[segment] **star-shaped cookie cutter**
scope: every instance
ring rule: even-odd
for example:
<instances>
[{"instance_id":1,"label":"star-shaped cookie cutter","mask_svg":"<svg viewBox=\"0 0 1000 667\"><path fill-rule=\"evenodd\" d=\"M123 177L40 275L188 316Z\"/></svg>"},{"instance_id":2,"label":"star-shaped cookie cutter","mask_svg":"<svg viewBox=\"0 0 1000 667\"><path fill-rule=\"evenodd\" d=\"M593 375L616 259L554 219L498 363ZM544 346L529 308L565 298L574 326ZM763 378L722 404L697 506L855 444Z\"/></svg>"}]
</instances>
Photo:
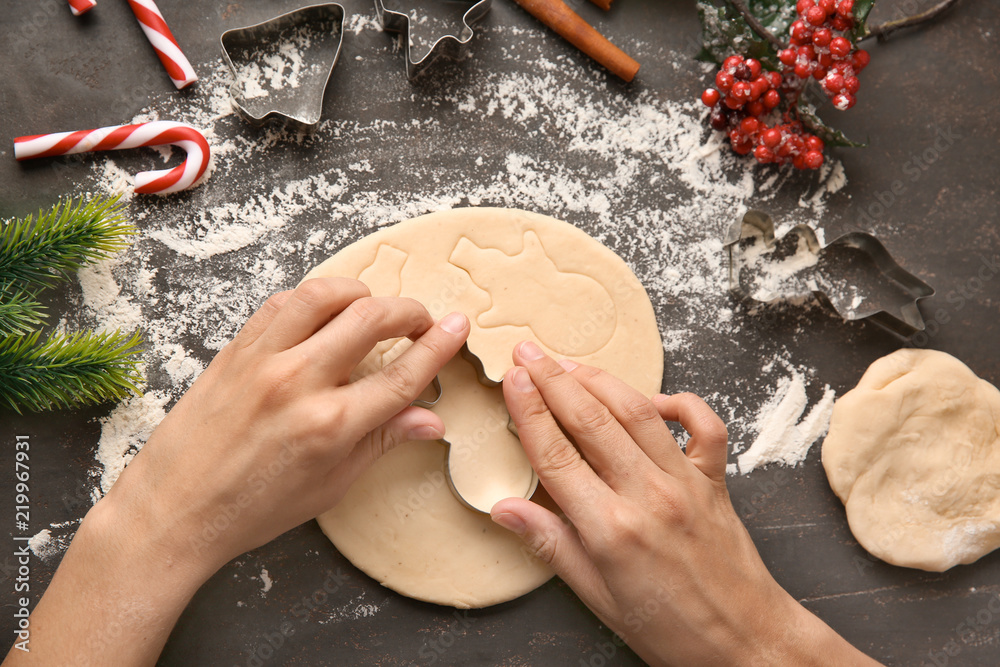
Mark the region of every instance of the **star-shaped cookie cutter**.
<instances>
[{"instance_id":1,"label":"star-shaped cookie cutter","mask_svg":"<svg viewBox=\"0 0 1000 667\"><path fill-rule=\"evenodd\" d=\"M891 283L884 286L884 291L903 294L889 306L867 311L838 307L838 303L844 304L847 299L832 299L826 290L818 289L811 290L818 300L847 321L868 320L904 338L912 336L926 327L918 306L918 301L934 294L933 288L900 266L876 237L865 232L851 232L844 234L825 244L821 243L814 229L801 223L791 228L781 239L796 236L806 243L808 251L816 256L817 260L826 252L835 251L839 248L855 249L868 256L878 272ZM750 239L761 239L765 250L773 250L777 245L774 222L767 213L751 210L729 228L724 242L729 258L729 281L731 290L751 300L765 303L788 295L774 294L772 299L755 299L753 285L744 277L748 272L743 270L742 254L747 246L744 241ZM892 301L890 293L887 298Z\"/></svg>"},{"instance_id":2,"label":"star-shaped cookie cutter","mask_svg":"<svg viewBox=\"0 0 1000 667\"><path fill-rule=\"evenodd\" d=\"M232 105L242 117L253 125L260 126L273 118L282 121L297 129L313 130L320 121L325 94L341 51L345 10L339 3L325 3L300 8L260 23L223 32L220 41L224 58L234 78L230 91ZM250 72L261 72L257 62L267 56L280 57L284 56L275 45L292 44L286 36L294 31L301 31L302 53L293 54L304 62L289 61L296 77L284 85L284 64L269 78L261 74L247 81ZM275 53L265 55L262 50L270 46ZM329 60L329 65L317 60L318 56ZM319 68L317 72L310 72L310 68Z\"/></svg>"},{"instance_id":3,"label":"star-shaped cookie cutter","mask_svg":"<svg viewBox=\"0 0 1000 667\"><path fill-rule=\"evenodd\" d=\"M389 9L386 5L388 1L391 5L395 0L375 0L376 13L383 31L399 33L403 36L406 62L406 69L409 79L413 80L425 71L436 61L444 56L453 60L462 60L467 54L469 44L474 34L473 26L485 16L491 8L492 0L457 0L458 3L470 5L462 17L462 30L458 33L446 33L436 39L425 54L419 59L413 59L411 32L411 16L405 12Z\"/></svg>"}]
</instances>

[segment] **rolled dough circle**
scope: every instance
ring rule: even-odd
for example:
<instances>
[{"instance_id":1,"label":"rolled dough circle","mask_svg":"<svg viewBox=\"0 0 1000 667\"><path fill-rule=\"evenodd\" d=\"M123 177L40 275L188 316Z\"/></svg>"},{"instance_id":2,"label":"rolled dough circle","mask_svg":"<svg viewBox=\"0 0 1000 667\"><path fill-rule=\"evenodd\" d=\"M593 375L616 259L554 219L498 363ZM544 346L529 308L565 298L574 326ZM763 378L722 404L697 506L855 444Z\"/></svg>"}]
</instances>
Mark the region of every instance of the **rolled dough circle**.
<instances>
[{"instance_id":1,"label":"rolled dough circle","mask_svg":"<svg viewBox=\"0 0 1000 667\"><path fill-rule=\"evenodd\" d=\"M1000 546L1000 391L947 353L929 350L903 349L873 362L856 387L841 397L834 406L829 433L822 446L822 461L831 487L845 505L851 531L865 549L890 564L941 572L955 565L971 563Z\"/></svg>"},{"instance_id":2,"label":"rolled dough circle","mask_svg":"<svg viewBox=\"0 0 1000 667\"><path fill-rule=\"evenodd\" d=\"M511 365L511 351L517 342L531 338L556 359L567 357L608 370L648 396L659 391L663 372L663 350L653 309L643 286L620 257L581 230L554 218L517 210L489 208L465 208L429 214L383 229L349 246L308 273L305 279L320 277L352 277L364 281L375 296L404 296L418 299L436 319L456 310L465 313L472 322L468 348L480 358L487 378L499 381ZM513 599L538 587L553 575L549 568L526 552L518 538L493 523L488 515L468 509L451 493L445 476L446 446L437 442L410 442L391 450L354 483L340 503L317 520L338 550L356 566L387 587L412 598L460 608L484 607ZM376 369L390 360L391 342L375 349L365 362Z\"/></svg>"}]
</instances>

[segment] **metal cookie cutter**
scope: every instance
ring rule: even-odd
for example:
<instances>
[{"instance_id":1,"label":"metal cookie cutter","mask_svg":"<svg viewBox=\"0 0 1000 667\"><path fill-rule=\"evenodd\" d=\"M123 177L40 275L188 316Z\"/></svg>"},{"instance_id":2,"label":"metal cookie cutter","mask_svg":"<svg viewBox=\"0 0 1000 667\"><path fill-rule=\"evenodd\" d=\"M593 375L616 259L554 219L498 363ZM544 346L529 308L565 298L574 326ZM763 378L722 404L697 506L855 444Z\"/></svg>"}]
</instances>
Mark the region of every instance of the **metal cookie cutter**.
<instances>
[{"instance_id":1,"label":"metal cookie cutter","mask_svg":"<svg viewBox=\"0 0 1000 667\"><path fill-rule=\"evenodd\" d=\"M934 294L933 288L899 266L882 243L874 236L861 232L847 233L826 244L821 243L813 229L805 225L795 225L780 240L776 240L774 223L770 216L760 211L750 211L728 230L724 243L729 255L729 289L764 304L790 295L784 291L761 295L755 288L753 277L760 267L751 266L747 259L747 252L759 241L763 243L763 251L775 254L780 241L795 237L816 260L810 265L815 275L809 282L809 290L821 302L847 321L866 319L906 339L926 328L917 301ZM835 266L833 273L841 274L840 279L831 279L822 269ZM846 294L855 291L853 300Z\"/></svg>"},{"instance_id":2,"label":"metal cookie cutter","mask_svg":"<svg viewBox=\"0 0 1000 667\"><path fill-rule=\"evenodd\" d=\"M440 441L448 447L445 470L447 481L455 497L463 504L475 511L489 514L492 507L492 501L483 506L477 505L475 500L463 495L463 489L459 488L452 474L452 456L457 451L445 435ZM498 388L502 383L491 380L487 375L480 359L469 349L467 345L463 345L460 351L461 356L472 366L476 373L479 383L488 388ZM529 484L522 497L529 498L533 495L539 485L539 478L532 467ZM506 428L514 437L518 437L517 430L508 414Z\"/></svg>"},{"instance_id":3,"label":"metal cookie cutter","mask_svg":"<svg viewBox=\"0 0 1000 667\"><path fill-rule=\"evenodd\" d=\"M232 104L241 116L256 127L273 118L283 121L297 129L313 129L320 121L325 92L341 50L345 12L340 4L329 3L304 7L257 24L224 32L220 39L223 54L235 80L230 89Z\"/></svg>"},{"instance_id":4,"label":"metal cookie cutter","mask_svg":"<svg viewBox=\"0 0 1000 667\"><path fill-rule=\"evenodd\" d=\"M461 61L467 54L468 46L474 34L472 26L483 18L490 11L492 0L454 0L445 3L421 2L425 8L437 6L468 6L461 16L461 27L456 33L453 22L430 13L420 14L415 10L406 11L401 0L375 0L376 12L383 31L401 33L405 41L406 69L409 79L415 79L442 56ZM415 47L413 36L415 25L419 27L419 33L429 32L438 35L425 50ZM459 18L456 14L452 19Z\"/></svg>"}]
</instances>

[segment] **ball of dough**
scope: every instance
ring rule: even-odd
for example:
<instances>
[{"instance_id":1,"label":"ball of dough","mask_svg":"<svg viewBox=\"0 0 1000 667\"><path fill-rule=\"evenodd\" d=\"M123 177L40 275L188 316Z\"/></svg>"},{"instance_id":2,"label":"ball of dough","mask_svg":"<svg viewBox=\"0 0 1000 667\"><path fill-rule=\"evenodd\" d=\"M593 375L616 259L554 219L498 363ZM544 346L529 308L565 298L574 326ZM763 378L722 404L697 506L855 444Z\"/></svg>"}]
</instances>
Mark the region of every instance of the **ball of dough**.
<instances>
[{"instance_id":1,"label":"ball of dough","mask_svg":"<svg viewBox=\"0 0 1000 667\"><path fill-rule=\"evenodd\" d=\"M971 563L1000 546L1000 392L954 357L938 351L903 349L873 362L854 389L842 396L834 406L829 433L822 446L822 460L830 485L844 503L851 531L865 549L890 564L941 572L955 565Z\"/></svg>"},{"instance_id":2,"label":"ball of dough","mask_svg":"<svg viewBox=\"0 0 1000 667\"><path fill-rule=\"evenodd\" d=\"M584 232L563 221L522 211L490 208L465 208L429 214L379 231L345 248L305 277L333 276L359 278L375 296L406 296L420 301L437 319L453 311L465 312L472 325L467 347L481 360L486 377L498 382L512 365L511 354L515 343L530 338L556 358L570 357L613 373L648 396L659 391L663 372L663 350L653 308L643 287L623 259ZM493 523L488 515L468 508L453 495L446 478L447 445L436 442L411 442L392 449L359 478L336 507L317 518L320 526L340 552L360 569L389 588L412 598L463 608L488 606L509 600L533 590L553 576L548 566L531 555L516 536ZM482 415L482 430L506 436L506 409L500 392L495 392L497 405ZM440 373L443 394L482 411L469 388L452 383L453 374ZM398 348L391 340L376 348L359 368L369 373L390 362ZM447 415L442 413L448 435L454 431ZM545 503L543 488L532 499ZM452 412L461 413L463 406L449 406Z\"/></svg>"}]
</instances>

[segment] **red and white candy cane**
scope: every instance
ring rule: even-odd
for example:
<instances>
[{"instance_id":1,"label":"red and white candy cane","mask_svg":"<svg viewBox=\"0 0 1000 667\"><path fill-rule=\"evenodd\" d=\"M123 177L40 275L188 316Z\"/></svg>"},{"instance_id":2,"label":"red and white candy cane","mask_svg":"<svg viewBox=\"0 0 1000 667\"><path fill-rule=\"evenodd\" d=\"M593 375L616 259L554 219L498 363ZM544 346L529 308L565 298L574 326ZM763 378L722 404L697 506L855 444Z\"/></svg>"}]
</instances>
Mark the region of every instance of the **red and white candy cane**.
<instances>
[{"instance_id":1,"label":"red and white candy cane","mask_svg":"<svg viewBox=\"0 0 1000 667\"><path fill-rule=\"evenodd\" d=\"M85 13L97 5L95 0L69 0L69 4L73 15L78 16Z\"/></svg>"},{"instance_id":2,"label":"red and white candy cane","mask_svg":"<svg viewBox=\"0 0 1000 667\"><path fill-rule=\"evenodd\" d=\"M148 146L176 145L186 151L186 158L182 164L170 169L141 172L135 175L135 192L166 194L190 188L205 173L210 157L210 149L207 141L200 131L188 125L170 121L153 121L147 123L106 127L92 130L17 137L14 141L14 153L17 160L66 155L94 151L127 149Z\"/></svg>"},{"instance_id":3,"label":"red and white candy cane","mask_svg":"<svg viewBox=\"0 0 1000 667\"><path fill-rule=\"evenodd\" d=\"M197 76L189 62L182 52L177 42L159 10L152 0L127 0L143 31L155 50L176 88L182 89L197 81Z\"/></svg>"}]
</instances>

